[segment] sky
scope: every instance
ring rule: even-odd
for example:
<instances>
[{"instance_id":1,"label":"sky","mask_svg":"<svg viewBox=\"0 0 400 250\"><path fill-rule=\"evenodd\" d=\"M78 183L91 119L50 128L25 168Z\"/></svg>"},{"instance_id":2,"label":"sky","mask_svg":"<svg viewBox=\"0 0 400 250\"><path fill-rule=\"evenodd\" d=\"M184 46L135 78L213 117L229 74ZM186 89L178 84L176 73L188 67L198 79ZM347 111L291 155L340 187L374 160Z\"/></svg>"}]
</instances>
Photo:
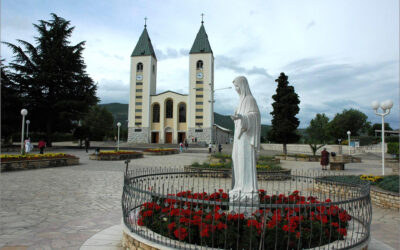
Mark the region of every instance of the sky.
<instances>
[{"instance_id":1,"label":"sky","mask_svg":"<svg viewBox=\"0 0 400 250\"><path fill-rule=\"evenodd\" d=\"M143 30L145 17L147 17L147 29L158 59L157 88L158 93L168 90L186 94L189 86L189 52L201 24L201 14L204 13L204 24L215 58L215 89L230 87L234 78L240 75L246 76L260 109L263 124L271 124L272 96L276 91L277 84L275 80L282 71L289 76L289 83L293 86L300 99L300 111L298 116L301 128L305 128L317 113L324 113L331 119L338 113L351 108L364 112L372 123L380 123L380 119L371 108L371 102L391 99L394 103L391 113L384 119L395 129L400 127L399 96L399 0L326 0L322 1L292 0L250 0L246 1L226 0L148 0L67 0L63 1L43 0L1 0L1 41L16 43L18 38L35 44L34 36L38 35L33 26L40 20L51 20L51 12L70 21L75 28L70 40L73 45L86 40L83 56L87 67L87 72L98 85L97 93L102 103L129 103L130 56ZM215 91L215 111L224 115L233 114L239 98L233 88ZM12 60L12 52L1 44L1 57L6 59L6 64Z\"/></svg>"}]
</instances>

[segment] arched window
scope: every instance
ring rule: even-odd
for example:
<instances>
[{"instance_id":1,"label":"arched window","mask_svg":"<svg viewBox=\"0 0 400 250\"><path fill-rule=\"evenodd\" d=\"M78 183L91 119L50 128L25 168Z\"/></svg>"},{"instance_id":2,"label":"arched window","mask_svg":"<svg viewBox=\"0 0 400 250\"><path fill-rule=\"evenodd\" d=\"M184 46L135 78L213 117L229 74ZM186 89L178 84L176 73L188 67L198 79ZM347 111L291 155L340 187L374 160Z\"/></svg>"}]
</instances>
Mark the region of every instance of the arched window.
<instances>
[{"instance_id":1,"label":"arched window","mask_svg":"<svg viewBox=\"0 0 400 250\"><path fill-rule=\"evenodd\" d=\"M185 123L186 121L186 105L187 104L184 103L180 104L178 108L179 112L179 122L181 123Z\"/></svg>"},{"instance_id":2,"label":"arched window","mask_svg":"<svg viewBox=\"0 0 400 250\"><path fill-rule=\"evenodd\" d=\"M166 106L166 118L173 118L173 102L170 98L168 101L167 99Z\"/></svg>"},{"instance_id":3,"label":"arched window","mask_svg":"<svg viewBox=\"0 0 400 250\"><path fill-rule=\"evenodd\" d=\"M143 64L139 62L137 65L137 72L142 72L143 70Z\"/></svg>"},{"instance_id":4,"label":"arched window","mask_svg":"<svg viewBox=\"0 0 400 250\"><path fill-rule=\"evenodd\" d=\"M153 107L153 123L159 123L160 121L160 105L158 104L154 104Z\"/></svg>"},{"instance_id":5,"label":"arched window","mask_svg":"<svg viewBox=\"0 0 400 250\"><path fill-rule=\"evenodd\" d=\"M201 60L197 61L196 65L196 69L201 70L203 69L203 62L204 61Z\"/></svg>"}]
</instances>

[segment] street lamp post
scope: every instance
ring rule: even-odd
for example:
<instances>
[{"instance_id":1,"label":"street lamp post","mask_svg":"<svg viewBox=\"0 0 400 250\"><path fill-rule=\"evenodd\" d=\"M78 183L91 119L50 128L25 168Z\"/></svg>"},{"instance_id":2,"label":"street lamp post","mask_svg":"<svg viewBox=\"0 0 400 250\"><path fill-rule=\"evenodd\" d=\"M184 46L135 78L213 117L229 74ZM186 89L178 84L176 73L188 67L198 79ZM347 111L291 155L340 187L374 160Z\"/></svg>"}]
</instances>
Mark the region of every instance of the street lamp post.
<instances>
[{"instance_id":1,"label":"street lamp post","mask_svg":"<svg viewBox=\"0 0 400 250\"><path fill-rule=\"evenodd\" d=\"M351 131L347 131L348 139L349 154L350 156L351 152L350 143L350 139Z\"/></svg>"},{"instance_id":2,"label":"street lamp post","mask_svg":"<svg viewBox=\"0 0 400 250\"><path fill-rule=\"evenodd\" d=\"M21 110L22 120L22 125L21 140L21 155L23 154L24 142L24 133L25 121L25 117L28 113L29 112L25 109L23 109Z\"/></svg>"},{"instance_id":3,"label":"street lamp post","mask_svg":"<svg viewBox=\"0 0 400 250\"><path fill-rule=\"evenodd\" d=\"M117 124L118 129L118 133L117 146L117 151L119 151L119 147L120 135L120 128L121 124L119 121Z\"/></svg>"},{"instance_id":4,"label":"street lamp post","mask_svg":"<svg viewBox=\"0 0 400 250\"><path fill-rule=\"evenodd\" d=\"M385 165L385 160L384 156L385 150L385 137L384 139L385 134L384 121L384 116L388 115L390 112L390 110L393 106L393 102L390 100L386 100L380 104L380 106L383 111L383 113L378 113L379 103L380 102L374 101L371 104L371 105L374 110L376 115L381 116L382 127L381 131L382 141L382 175L384 175Z\"/></svg>"},{"instance_id":5,"label":"street lamp post","mask_svg":"<svg viewBox=\"0 0 400 250\"><path fill-rule=\"evenodd\" d=\"M26 137L29 138L29 130L30 120L26 120L27 129L26 133Z\"/></svg>"}]
</instances>

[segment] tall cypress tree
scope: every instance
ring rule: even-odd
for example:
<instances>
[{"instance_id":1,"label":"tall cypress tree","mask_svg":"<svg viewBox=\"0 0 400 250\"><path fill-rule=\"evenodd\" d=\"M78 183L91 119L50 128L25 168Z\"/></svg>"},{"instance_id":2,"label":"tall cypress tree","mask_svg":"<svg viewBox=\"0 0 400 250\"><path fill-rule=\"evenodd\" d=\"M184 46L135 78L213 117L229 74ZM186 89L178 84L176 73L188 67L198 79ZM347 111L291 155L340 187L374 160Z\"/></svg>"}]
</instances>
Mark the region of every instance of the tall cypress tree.
<instances>
[{"instance_id":1,"label":"tall cypress tree","mask_svg":"<svg viewBox=\"0 0 400 250\"><path fill-rule=\"evenodd\" d=\"M23 107L28 109L28 116L31 121L32 131L39 131L46 132L48 138L48 142L51 143L51 136L53 132L66 132L71 130L74 121L82 119L92 105L97 103L96 91L97 87L91 78L86 74L86 66L82 57L85 42L81 42L75 45L71 45L69 40L74 29L69 22L55 14L51 14L52 19L48 21L40 20L38 24L34 24L35 29L39 32L39 36L35 38L36 46L22 40L17 40L22 47L9 43L5 43L11 48L14 54L14 60L8 67L13 70L13 75L12 80L19 85L21 99ZM2 99L2 102L7 100Z\"/></svg>"},{"instance_id":2,"label":"tall cypress tree","mask_svg":"<svg viewBox=\"0 0 400 250\"><path fill-rule=\"evenodd\" d=\"M272 128L268 134L268 139L271 141L283 144L283 148L284 154L287 154L287 149L286 145L289 143L294 143L298 141L300 137L296 132L296 130L300 123L296 116L299 112L299 105L300 101L298 95L296 94L293 86L289 86L288 77L282 72L279 77L279 78L274 81L278 82L278 86L276 90L276 94L272 96L272 97L275 102L272 104L273 108L273 112L269 113L273 116L272 123Z\"/></svg>"}]
</instances>

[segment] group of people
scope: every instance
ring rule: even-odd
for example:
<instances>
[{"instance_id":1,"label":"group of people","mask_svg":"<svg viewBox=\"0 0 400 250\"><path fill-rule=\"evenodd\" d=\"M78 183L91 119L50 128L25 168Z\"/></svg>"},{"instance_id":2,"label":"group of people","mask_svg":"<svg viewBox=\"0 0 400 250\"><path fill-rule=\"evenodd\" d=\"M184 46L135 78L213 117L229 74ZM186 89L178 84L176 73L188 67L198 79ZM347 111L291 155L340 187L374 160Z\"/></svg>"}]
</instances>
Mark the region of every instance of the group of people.
<instances>
[{"instance_id":1,"label":"group of people","mask_svg":"<svg viewBox=\"0 0 400 250\"><path fill-rule=\"evenodd\" d=\"M31 142L30 138L27 138L24 142L25 153L27 154L31 152L32 151L34 147ZM39 140L38 145L39 151L40 149L40 154L43 154L44 152L44 148L46 147L46 143L44 139L40 139L42 140Z\"/></svg>"},{"instance_id":2,"label":"group of people","mask_svg":"<svg viewBox=\"0 0 400 250\"><path fill-rule=\"evenodd\" d=\"M214 149L214 154L216 151L216 147L214 147L212 143L209 143L208 147L209 153L212 153L213 151L213 147ZM218 152L221 153L222 151L222 145L220 144L218 144Z\"/></svg>"},{"instance_id":3,"label":"group of people","mask_svg":"<svg viewBox=\"0 0 400 250\"><path fill-rule=\"evenodd\" d=\"M189 145L186 139L185 140L184 142L180 142L179 144L180 152L183 152L183 148L184 148L186 152L187 150L189 146Z\"/></svg>"}]
</instances>

